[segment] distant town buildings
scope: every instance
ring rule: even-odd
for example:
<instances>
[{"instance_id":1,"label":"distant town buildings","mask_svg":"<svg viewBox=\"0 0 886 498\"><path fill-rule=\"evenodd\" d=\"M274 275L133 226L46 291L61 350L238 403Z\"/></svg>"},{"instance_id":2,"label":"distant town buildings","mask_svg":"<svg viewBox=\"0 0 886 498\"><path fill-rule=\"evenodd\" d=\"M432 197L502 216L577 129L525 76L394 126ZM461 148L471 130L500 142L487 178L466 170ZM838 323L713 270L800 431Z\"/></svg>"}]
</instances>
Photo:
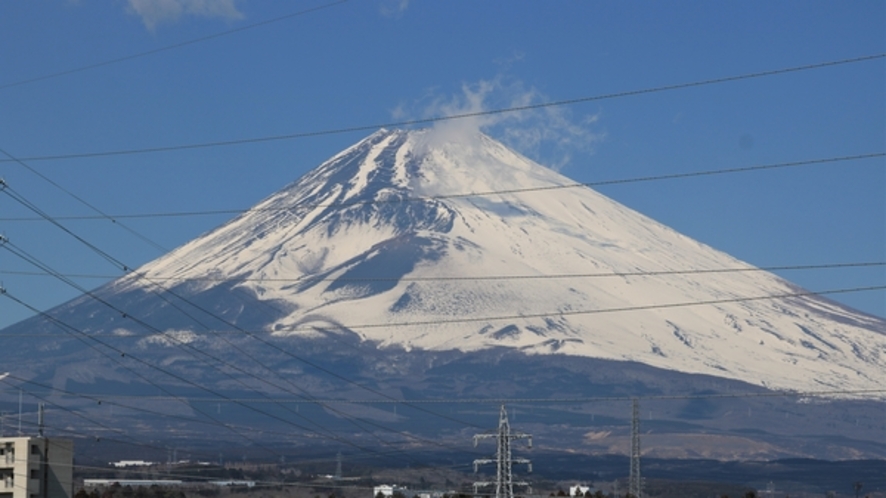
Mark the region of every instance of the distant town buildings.
<instances>
[{"instance_id":1,"label":"distant town buildings","mask_svg":"<svg viewBox=\"0 0 886 498\"><path fill-rule=\"evenodd\" d=\"M167 486L182 485L184 481L178 480L151 480L129 479L84 479L84 487L88 488L100 486L110 486L118 483L121 486L129 486L133 487L158 485L156 486Z\"/></svg>"},{"instance_id":2,"label":"distant town buildings","mask_svg":"<svg viewBox=\"0 0 886 498\"><path fill-rule=\"evenodd\" d=\"M250 488L255 487L256 482L249 480L238 480L200 481L189 481L162 479L158 480L127 479L84 479L83 483L85 488L111 486L115 484L122 486L138 487L143 486L211 486L230 487L245 487Z\"/></svg>"},{"instance_id":3,"label":"distant town buildings","mask_svg":"<svg viewBox=\"0 0 886 498\"><path fill-rule=\"evenodd\" d=\"M8 437L0 439L0 498L72 498L73 492L73 441L65 439L38 437Z\"/></svg>"},{"instance_id":4,"label":"distant town buildings","mask_svg":"<svg viewBox=\"0 0 886 498\"><path fill-rule=\"evenodd\" d=\"M437 490L411 490L406 487L395 485L381 485L373 487L373 498L389 498L394 497L417 498L441 498L448 494L455 494L455 492L449 492Z\"/></svg>"},{"instance_id":5,"label":"distant town buildings","mask_svg":"<svg viewBox=\"0 0 886 498\"><path fill-rule=\"evenodd\" d=\"M119 468L131 467L148 466L156 465L156 462L145 461L141 460L122 460L115 462L109 462L109 465Z\"/></svg>"}]
</instances>

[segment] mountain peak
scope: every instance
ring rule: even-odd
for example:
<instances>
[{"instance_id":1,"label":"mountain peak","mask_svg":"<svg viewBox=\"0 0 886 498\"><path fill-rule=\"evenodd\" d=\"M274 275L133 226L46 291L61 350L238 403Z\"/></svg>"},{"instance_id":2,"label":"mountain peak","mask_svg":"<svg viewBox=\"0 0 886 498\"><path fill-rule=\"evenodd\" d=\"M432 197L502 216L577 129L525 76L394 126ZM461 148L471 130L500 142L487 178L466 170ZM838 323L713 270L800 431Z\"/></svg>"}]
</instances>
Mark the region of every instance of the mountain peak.
<instances>
[{"instance_id":1,"label":"mountain peak","mask_svg":"<svg viewBox=\"0 0 886 498\"><path fill-rule=\"evenodd\" d=\"M326 162L230 222L138 270L147 280L128 280L123 287L136 288L153 279L185 278L190 292L204 292L223 284L284 307L283 315L249 325L282 336L348 335L384 347L474 351L505 346L530 354L562 354L641 363L687 373L708 374L783 389L875 389L886 366L886 324L821 298L799 296L768 299L764 297L798 294L798 287L691 239L583 186L551 190L575 182L522 156L484 134L443 130L379 130Z\"/></svg>"},{"instance_id":2,"label":"mountain peak","mask_svg":"<svg viewBox=\"0 0 886 498\"><path fill-rule=\"evenodd\" d=\"M72 416L57 423L89 435L99 419L127 434L160 435L233 447L227 431L154 415L202 406L216 398L251 399L255 393L286 405L303 398L302 415L330 430L341 415L396 422L398 428L434 439L460 437L466 427L451 417L428 420L427 410L393 412L365 405L311 403L310 398L367 399L361 387L405 401L420 399L609 399L613 402L571 404L566 419L557 407L526 413L551 447L610 452L626 447L623 397L665 396L655 408L658 455L758 459L786 457L882 458L886 450L869 436L883 419L882 375L886 368L886 322L805 292L788 282L691 239L523 157L483 134L435 130L380 130L342 152L232 220L120 279L47 312L59 322L37 316L4 329L4 368L33 385L104 396L150 394L151 414L139 410L108 411L92 397L69 400L91 416L65 408ZM248 422L275 445L294 428L270 412L237 402L238 408L212 410L226 428ZM796 397L773 391L822 392L849 400ZM483 402L458 414L482 417L488 405ZM154 401L157 389L183 396ZM315 450L319 439L311 436L303 447ZM589 426L605 436L588 440ZM15 403L13 393L0 402Z\"/></svg>"}]
</instances>

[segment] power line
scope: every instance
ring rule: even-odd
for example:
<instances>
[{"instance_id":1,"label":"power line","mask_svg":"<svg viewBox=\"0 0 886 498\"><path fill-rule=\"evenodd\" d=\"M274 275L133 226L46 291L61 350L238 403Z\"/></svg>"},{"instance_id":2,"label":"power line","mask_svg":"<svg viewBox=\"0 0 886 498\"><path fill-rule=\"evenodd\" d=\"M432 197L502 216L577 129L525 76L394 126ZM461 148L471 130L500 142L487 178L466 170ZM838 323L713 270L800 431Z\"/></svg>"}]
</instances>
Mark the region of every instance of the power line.
<instances>
[{"instance_id":1,"label":"power line","mask_svg":"<svg viewBox=\"0 0 886 498\"><path fill-rule=\"evenodd\" d=\"M110 400L120 398L103 394L92 394L78 393L32 380L19 377L10 374L3 382L12 385L10 380L14 380L19 382L36 386L41 388L45 391L86 400L99 404L105 404L149 415L172 419L195 424L200 424L223 428L227 426L233 426L244 430L268 432L277 435L285 435L271 430L263 429L254 429L247 427L239 427L235 425L214 420L194 418L158 411L138 406L128 405ZM156 400L169 401L177 401L188 400L181 396L160 396ZM225 400L214 398L201 398L201 401L211 401L215 403L233 401L233 399ZM38 394L33 391L27 391L28 395L40 399ZM77 412L73 412L82 418L87 417ZM113 432L121 432L116 430L104 427ZM100 424L93 419L88 420L93 423ZM284 434L291 436L291 432ZM52 403L61 408L59 404Z\"/></svg>"},{"instance_id":2,"label":"power line","mask_svg":"<svg viewBox=\"0 0 886 498\"><path fill-rule=\"evenodd\" d=\"M42 312L0 289L0 293L50 320L65 331L69 330L75 332L74 337L148 383L168 394L172 394L166 389L121 363L119 359L102 351L85 340L84 337L104 346L125 358L126 352L57 319L46 313ZM168 370L129 354L129 358L147 367L165 374L179 381L223 399L228 398L219 392L198 384ZM60 279L66 282L119 313L124 317L132 320L146 328L167 338L176 341L175 337L161 332L157 329L117 308L94 294L62 278ZM303 426L243 403L237 403L241 406L279 421L306 431L322 435ZM20 251L13 245L7 241L1 246L35 265L48 271L52 270L28 255ZM219 422L221 426L253 443L257 443L230 425ZM212 420L218 422L216 418L204 411L192 407L195 411ZM232 368L237 368L230 364L203 352L203 354ZM219 370L222 374L231 375L226 372ZM269 448L258 445L270 451L275 452ZM241 369L237 370L246 373ZM336 438L333 434L332 439Z\"/></svg>"},{"instance_id":3,"label":"power line","mask_svg":"<svg viewBox=\"0 0 886 498\"><path fill-rule=\"evenodd\" d=\"M145 51L65 70L0 85L0 90L24 85L107 66L122 62L176 49L222 37L289 19L326 9L346 2L348 0L340 0L273 18L224 31Z\"/></svg>"},{"instance_id":4,"label":"power line","mask_svg":"<svg viewBox=\"0 0 886 498\"><path fill-rule=\"evenodd\" d=\"M267 427L255 428L229 423L223 423L213 420L205 420L182 416L112 401L126 397L101 394L83 394L15 376L9 374L8 379L42 388L45 392L58 394L88 400L94 403L108 405L130 410L154 417L158 416L186 422L224 428L232 427L246 433L250 432L284 438L292 437L292 433L273 430ZM385 452L363 447L334 434L332 430L327 430L332 437L326 436L328 439L354 447L372 456L403 457L405 449L394 449ZM28 395L50 404L60 409L101 427L113 433L122 433L121 429L115 430L107 426L91 417L48 400L31 390L27 391ZM214 403L242 403L233 399L203 398L199 400ZM411 439L434 446L456 449L436 442L415 436ZM160 396L153 400L178 401L185 398L178 396ZM140 445L133 437L129 436L135 443L119 440L119 443ZM322 404L303 399L297 402L304 404ZM259 398L266 402L274 402L274 400ZM386 445L393 447L394 443L386 441ZM155 449L159 448L155 446L140 444ZM105 436L93 436L111 440ZM9 380L2 381L11 385ZM139 397L128 397L133 400ZM415 459L409 462L416 463Z\"/></svg>"},{"instance_id":5,"label":"power line","mask_svg":"<svg viewBox=\"0 0 886 498\"><path fill-rule=\"evenodd\" d=\"M123 267L124 270L126 270L126 267ZM834 291L833 290L834 293L839 291ZM83 241L81 240L81 242L85 242ZM842 291L840 291L840 292L844 292ZM70 233L70 232L69 231L69 233ZM73 234L72 233L72 235L73 235ZM78 238L78 240L79 240L79 239Z\"/></svg>"},{"instance_id":6,"label":"power line","mask_svg":"<svg viewBox=\"0 0 886 498\"><path fill-rule=\"evenodd\" d=\"M116 224L121 228L134 235L149 245L162 252L169 252L169 250L126 225L112 218L106 213L81 197L30 166L23 161L21 161L5 150L0 149L0 153L11 159L49 184L67 194L75 200L97 213L112 223Z\"/></svg>"},{"instance_id":7,"label":"power line","mask_svg":"<svg viewBox=\"0 0 886 498\"><path fill-rule=\"evenodd\" d=\"M359 326L341 327L346 328L361 328L437 324L459 322L459 323L505 319L523 319L542 316L561 316L581 314L599 313L609 311L617 311L636 310L656 308L669 308L673 307L730 302L735 302L765 299L781 298L811 295L818 295L886 288L886 286L879 287L844 289L813 293L809 292L785 294L773 296L763 296L699 302L691 303L676 303L661 305L628 307L608 310L592 310L526 315L514 315L507 317L487 317L465 318L454 320L436 320L432 321L386 324L372 324ZM285 352L285 350L255 335L247 333L252 337L267 345L272 346L281 351ZM289 354L294 358L313 366L313 363ZM343 380L347 380L333 372L323 369L328 373ZM201 308L191 303L194 307ZM374 392L379 392L369 389Z\"/></svg>"},{"instance_id":8,"label":"power line","mask_svg":"<svg viewBox=\"0 0 886 498\"><path fill-rule=\"evenodd\" d=\"M731 168L679 173L587 182L579 182L562 185L551 185L514 189L483 191L432 196L419 196L396 199L358 200L335 203L322 203L304 204L305 208L344 207L371 204L392 204L461 198L480 197L508 194L517 194L586 187L592 187L689 178L779 169L886 157L886 152L874 152L870 153L822 158ZM207 210L136 214L64 215L53 217L57 220L68 220L121 219L177 217L288 211L289 207ZM21 221L44 221L43 217L1 217L0 221L8 222Z\"/></svg>"},{"instance_id":9,"label":"power line","mask_svg":"<svg viewBox=\"0 0 886 498\"><path fill-rule=\"evenodd\" d=\"M20 203L46 219L124 271L128 271L128 267L66 228L37 207L16 193L4 183L0 183L0 189ZM241 373L274 387L295 394L290 391L261 377L242 369L189 344L181 342L175 336L168 336L140 320L132 318L138 323L147 328L159 333L180 345L208 357L217 362L234 369ZM288 422L292 425L306 431L341 442L347 443L361 450L372 451L346 440L343 441L319 424L291 410L287 406L279 405L293 414L317 427L326 434L322 434L298 424ZM25 253L6 240L0 240L4 247L29 262L55 276L60 277L59 274ZM290 381L269 368L265 364L224 338L220 337L225 343L234 348L239 352L301 391L307 393ZM126 317L126 313L66 278L60 278L64 282L79 290ZM93 206L31 168L23 162L16 160L22 165L92 209L107 217L106 215ZM377 439L379 443L385 445L389 443L369 431L354 419L330 407L331 411L340 415L361 430L365 431ZM158 297L207 330L211 329L175 304L164 297L162 293L154 292ZM364 421L368 425L411 438L423 440L418 437L401 431L397 431L370 421ZM161 287L156 282L151 282L152 286L156 286L214 317L220 320L225 321L219 317L168 290ZM225 371L219 369L219 371L245 387L249 387L240 379ZM13 157L4 151L2 152L8 156ZM190 353L196 358L196 354ZM256 410L267 415L267 413ZM208 366L215 366L207 363Z\"/></svg>"},{"instance_id":10,"label":"power line","mask_svg":"<svg viewBox=\"0 0 886 498\"><path fill-rule=\"evenodd\" d=\"M328 325L326 327L331 329L354 330L374 328L390 328L467 323L538 318L590 315L610 313L631 312L733 303L785 299L800 297L822 296L847 293L886 290L886 285L880 285L815 291L808 291L710 300L630 306L587 310L573 310L535 313L456 318L443 318L431 320L384 323ZM285 353L285 350L262 339L253 332L248 332L250 336L276 348ZM286 330L287 332L312 331L315 327L297 327ZM236 331L230 331L226 333L244 333L243 329ZM0 334L0 337L13 336L13 334ZM36 334L23 334L23 336L34 337ZM339 378L338 374L330 373Z\"/></svg>"},{"instance_id":11,"label":"power line","mask_svg":"<svg viewBox=\"0 0 886 498\"><path fill-rule=\"evenodd\" d=\"M64 330L72 332L71 335L79 340L95 351L101 354L154 387L175 398L169 390L151 380L122 363L119 358L127 358L126 352L76 328L32 306L18 298L10 294L4 289L0 288L0 294L42 316ZM165 374L177 380L223 399L224 395L189 380L179 375L152 364L129 353L128 357L136 362L149 368ZM202 410L188 405L191 409L216 422L221 426L247 441L276 455L276 451L266 447L239 431L230 424L226 424ZM117 354L118 358L89 343L86 339L89 339L107 348ZM244 405L244 407L255 410L255 408ZM187 405L182 399L183 403Z\"/></svg>"},{"instance_id":12,"label":"power line","mask_svg":"<svg viewBox=\"0 0 886 498\"><path fill-rule=\"evenodd\" d=\"M843 389L812 391L773 391L695 394L599 396L582 397L540 398L430 398L409 400L410 403L421 404L572 404L625 401L634 399L647 400L679 400L745 398L788 398L825 397L841 395L853 395L857 396L877 394L886 394L886 388L882 389ZM346 399L327 398L314 400L318 403L341 404L395 404L403 401L379 398L375 399ZM235 400L244 402L261 403L269 401L259 398L233 398L229 400L218 400L214 398L205 398L184 396L183 398L195 403L204 402L208 403L229 402ZM149 395L144 396L136 395L108 394L95 396L103 400L110 399L169 400L174 398ZM82 396L75 393L69 393L62 389L44 385L47 390L75 396ZM278 398L277 401L288 403L305 403L296 399L286 399Z\"/></svg>"},{"instance_id":13,"label":"power line","mask_svg":"<svg viewBox=\"0 0 886 498\"><path fill-rule=\"evenodd\" d=\"M116 224L122 228L148 244L164 253L170 250L164 247L119 221L114 219L86 200L51 179L26 163L16 158L1 148L0 153L5 155L32 173L65 193L80 203L98 214L102 217Z\"/></svg>"},{"instance_id":14,"label":"power line","mask_svg":"<svg viewBox=\"0 0 886 498\"><path fill-rule=\"evenodd\" d=\"M104 251L67 228L37 206L26 199L15 191L2 179L0 179L0 191L19 203L23 206L37 214L87 247L101 257L125 273L132 269L128 266Z\"/></svg>"},{"instance_id":15,"label":"power line","mask_svg":"<svg viewBox=\"0 0 886 498\"><path fill-rule=\"evenodd\" d=\"M165 333L128 313L95 294L65 279L60 279L124 317L128 318L145 328L173 342L182 349L187 349L193 357L201 360L208 366L216 368L221 374L242 385L247 389L251 389L244 381L197 356L204 356L241 374L273 387L295 395L292 391L278 384L270 382L267 378L259 376L225 360L180 340L173 335ZM235 403L241 406L307 432L353 446L360 450L370 452L374 451L347 440L343 440L321 425L278 403L281 408L317 427L321 432L304 426L243 403ZM307 395L306 391L280 375L245 350L228 341L222 336L218 336L229 346L234 348L237 352L253 361ZM2 247L40 268L53 271L47 266L26 253L7 240ZM371 421L363 421L365 424L409 438L427 442L423 438L401 431L395 430ZM378 439L380 444L388 443L372 433L350 417L331 407L327 407L334 413L341 415L359 429ZM136 361L166 374L181 381L185 379L178 375L133 356ZM218 392L189 381L184 381L188 384L225 399L226 397ZM122 351L109 345L105 342L92 339L122 355ZM184 313L181 309L158 293L154 294ZM186 316L202 326L207 330L212 330L185 312ZM202 308L190 302L186 301L193 306L205 312ZM25 304L16 298L12 298L16 303ZM377 390L367 389L376 394L380 394ZM450 417L437 415L451 420L458 421ZM211 315L224 322L221 317ZM303 400L309 401L310 397ZM165 290L174 295L171 291ZM72 330L76 330L68 325Z\"/></svg>"},{"instance_id":16,"label":"power line","mask_svg":"<svg viewBox=\"0 0 886 498\"><path fill-rule=\"evenodd\" d=\"M238 326L232 322L143 276L139 274L138 278L144 278L152 285L188 304L196 309L255 340L280 352L291 358L359 388L380 396L385 396L382 392L359 383L298 355ZM167 334L122 310L77 284L15 246L4 238L0 238L0 246L37 267L57 277L62 281L115 311L125 318L129 318L143 327L176 342L181 343L176 337ZM125 272L129 271L128 266L98 248L67 228L28 200L16 193L0 178L0 190L76 239ZM267 379L253 375L242 369L189 344L183 343L189 350L194 349L202 355L207 356L220 363L253 377L262 382L269 383ZM178 375L139 359L131 356L140 363L220 397L225 397L218 393L189 381ZM262 362L248 354L242 348L234 347L238 351L297 389L304 391L293 383L272 370ZM428 414L467 426L474 425L449 416L433 412L421 407L411 407ZM207 330L212 330L167 299L160 293L152 291L159 297ZM404 432L393 430L372 422L365 423L409 437L415 437ZM94 337L89 338L119 353L123 352ZM15 301L35 311L36 309L18 299L6 295ZM248 406L246 407L272 418L280 418ZM287 423L305 430L310 430L289 421ZM44 316L60 322L44 312L39 312ZM216 333L221 338L230 346L234 345ZM270 384L279 389L284 389L275 384ZM81 334L85 333L70 327ZM220 370L224 375L229 373Z\"/></svg>"},{"instance_id":17,"label":"power line","mask_svg":"<svg viewBox=\"0 0 886 498\"><path fill-rule=\"evenodd\" d=\"M46 425L47 429L69 435L74 438L97 442L108 442L165 452L171 448L138 441L131 435L132 441L119 439L105 435L99 435L91 434L83 430L77 430L65 427ZM218 478L205 476L207 475L174 473L157 468L151 468L152 473L160 476L171 477L180 477L198 480L202 479L217 480ZM121 473L144 473L144 469L135 469L100 467L77 464L73 464L72 468L120 472ZM381 456L390 456L405 452L405 450L394 450L385 452L377 452L371 455L349 455L350 460L360 460L368 458L377 458ZM323 459L316 458L304 460L291 461L287 463L302 465L330 463L336 460L328 458ZM212 460L216 457L217 453L207 453L198 449L188 448L178 448L185 450L189 454L203 455L207 459ZM288 485L310 487L337 487L325 484L297 483L284 483ZM255 431L286 436L291 434L260 429L254 429ZM437 466L433 468L449 468L460 467L465 465L452 465L448 466ZM35 422L23 422L29 426L35 426ZM415 448L409 448L413 454L420 451ZM283 485L278 481L268 481L276 485ZM66 411L66 408L53 404L58 408ZM464 451L460 447L458 451Z\"/></svg>"},{"instance_id":18,"label":"power line","mask_svg":"<svg viewBox=\"0 0 886 498\"><path fill-rule=\"evenodd\" d=\"M725 83L830 67L870 61L886 57L886 53L869 55L777 69L654 87L563 100L443 116L354 126L286 134L186 144L115 150L26 157L20 159L31 161L42 161L115 156L188 150L289 140L375 130L381 128L396 128L430 124L438 122L562 106L662 92ZM8 158L0 162L9 162Z\"/></svg>"},{"instance_id":19,"label":"power line","mask_svg":"<svg viewBox=\"0 0 886 498\"><path fill-rule=\"evenodd\" d=\"M450 324L535 318L544 318L558 316L571 316L638 311L730 303L814 296L828 295L855 292L861 292L886 289L886 285L878 286L847 288L813 292L809 291L770 295L687 302L647 305L630 306L615 308L608 308L592 310L578 310L509 315L427 320L420 321L349 325L341 325L336 328L349 329L358 329ZM299 327L287 331L314 330L307 327Z\"/></svg>"},{"instance_id":20,"label":"power line","mask_svg":"<svg viewBox=\"0 0 886 498\"><path fill-rule=\"evenodd\" d=\"M123 435L129 437L132 441L121 440L107 437L108 436L100 436L92 435L91 438L97 439L107 439L118 443L159 450L165 450L165 448L138 442L135 438L130 435L125 434L122 430L113 428L82 413L70 409L59 404L48 400L29 391L28 395L37 399L44 403L47 403L65 412L75 416L110 432ZM50 425L49 427L56 431L60 431L72 433L82 436L83 432L74 431L68 428L56 427ZM35 425L31 422L24 422L28 425ZM14 375L9 378L15 378ZM159 413L155 414L164 415Z\"/></svg>"},{"instance_id":21,"label":"power line","mask_svg":"<svg viewBox=\"0 0 886 498\"><path fill-rule=\"evenodd\" d=\"M559 274L485 275L466 276L392 277L327 277L316 279L308 277L284 278L263 277L249 278L238 278L205 276L185 277L173 277L151 276L149 280L165 282L194 282L199 281L225 283L233 281L242 282L297 282L309 279L318 282L336 281L341 282L429 281L489 281L512 280L539 280L560 279L656 276L700 274L789 271L871 267L886 266L886 261L875 261L873 262L861 262L841 263L730 268L638 271L626 272L571 273ZM56 278L53 274L45 272L8 270L0 270L0 275L35 276ZM68 278L99 279L105 280L120 278L120 275L100 274L60 274ZM133 275L142 275L137 272Z\"/></svg>"},{"instance_id":22,"label":"power line","mask_svg":"<svg viewBox=\"0 0 886 498\"><path fill-rule=\"evenodd\" d=\"M228 400L240 406L269 417L283 423L356 448L369 453L379 453L371 448L366 448L345 438L338 437L326 428L328 435L324 435L295 423L274 415L242 402L238 402L214 390L187 380L179 375L145 361L129 353L130 358L141 364L158 371L196 388L218 397L217 400ZM261 433L271 432L263 429L241 429L231 423L224 423L208 414L205 410L201 410L191 405L190 408L213 421L217 425L232 432L236 435L245 439L253 445L280 456L274 449L262 444L246 435L246 431L255 431ZM36 309L19 299L0 289L1 294L51 320L57 325L65 329L69 329L80 335L87 336L84 332L49 315ZM401 435L411 439L443 447L451 448L444 444L427 440L416 435L387 428L379 424L363 421L369 424ZM178 396L172 396L168 390L130 369L111 356L107 355L96 348L94 349L141 378L150 384L168 394L179 401L183 399ZM95 338L90 338L124 357L126 353L119 349ZM377 439L383 444L390 445L390 442L382 440L365 429L360 428ZM13 378L31 383L35 383L9 375L7 378ZM395 452L403 458L404 450L398 450ZM91 398L100 400L100 395L93 395ZM281 435L291 436L291 433L281 433ZM191 422L197 422L192 419L186 419ZM126 408L137 409L130 406ZM143 409L138 411L147 411Z\"/></svg>"},{"instance_id":23,"label":"power line","mask_svg":"<svg viewBox=\"0 0 886 498\"><path fill-rule=\"evenodd\" d=\"M236 330L302 363L312 367L338 379L374 394L384 396L382 392L356 382L295 354L290 351L245 330L228 320L147 278L141 275L137 278L143 278L158 288ZM0 246L39 268L56 276L64 282L110 308L124 317L132 320L147 329L180 343L174 336L169 336L158 329L127 313L63 276L43 263L24 252L5 239L0 239ZM88 247L125 272L129 270L126 265L96 247L64 226L23 197L14 192L4 183L0 183L3 192L52 223ZM185 343L183 345L213 359L218 362L264 382L269 382L265 379L251 374L225 361ZM175 374L139 359L135 358L138 362L213 394L220 395L203 386L195 384ZM446 415L437 413L418 407L414 409L467 426L473 425ZM208 330L210 329L160 294L154 290L156 295ZM282 377L278 372L274 372L262 362L248 354L246 356L293 386L301 390L290 381ZM405 435L402 431L395 431L371 422L365 423ZM91 337L94 340L117 352L123 353L102 341ZM279 418L273 415L251 408L272 418ZM21 304L34 309L16 298L11 298ZM306 431L307 429L297 424L287 422ZM236 348L240 353L247 354L240 348ZM282 389L274 383L270 385ZM228 345L234 345L225 340Z\"/></svg>"}]
</instances>

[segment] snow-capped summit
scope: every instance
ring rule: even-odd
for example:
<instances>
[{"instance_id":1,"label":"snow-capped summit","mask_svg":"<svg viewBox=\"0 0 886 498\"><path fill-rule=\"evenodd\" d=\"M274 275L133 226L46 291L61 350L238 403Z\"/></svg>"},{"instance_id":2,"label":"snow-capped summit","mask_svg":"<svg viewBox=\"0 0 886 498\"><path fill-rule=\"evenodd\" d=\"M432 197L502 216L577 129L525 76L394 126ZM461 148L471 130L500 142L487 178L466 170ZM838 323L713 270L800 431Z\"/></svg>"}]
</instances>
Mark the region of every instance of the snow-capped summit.
<instances>
[{"instance_id":1,"label":"snow-capped summit","mask_svg":"<svg viewBox=\"0 0 886 498\"><path fill-rule=\"evenodd\" d=\"M187 280L188 293L204 292L221 285L246 290L284 310L261 323L268 334L299 337L353 333L367 343L411 349L474 351L503 346L538 355L556 354L638 362L673 371L714 375L781 390L880 389L886 367L886 322L816 296L796 296L802 289L687 237L522 156L483 134L453 137L437 131L380 130L337 155L235 219L137 270L136 275L113 284L117 292L141 289L171 278Z\"/></svg>"}]
</instances>

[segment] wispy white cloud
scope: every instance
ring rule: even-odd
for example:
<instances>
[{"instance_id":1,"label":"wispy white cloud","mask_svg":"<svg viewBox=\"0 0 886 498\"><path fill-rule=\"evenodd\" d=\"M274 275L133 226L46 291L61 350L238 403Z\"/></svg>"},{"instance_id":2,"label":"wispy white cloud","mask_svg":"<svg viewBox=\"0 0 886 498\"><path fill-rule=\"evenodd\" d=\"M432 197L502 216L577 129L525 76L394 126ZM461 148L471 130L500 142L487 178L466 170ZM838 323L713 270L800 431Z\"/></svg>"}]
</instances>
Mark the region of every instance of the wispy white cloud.
<instances>
[{"instance_id":1,"label":"wispy white cloud","mask_svg":"<svg viewBox=\"0 0 886 498\"><path fill-rule=\"evenodd\" d=\"M380 9L381 14L387 17L400 17L408 8L411 0L381 0Z\"/></svg>"},{"instance_id":2,"label":"wispy white cloud","mask_svg":"<svg viewBox=\"0 0 886 498\"><path fill-rule=\"evenodd\" d=\"M493 79L463 84L459 93L449 96L441 96L438 90L430 90L426 96L409 105L401 104L392 111L393 117L400 120L418 117L425 118L477 114L457 119L439 121L434 124L434 138L443 141L456 140L461 141L472 140L480 132L488 134L539 163L556 170L566 167L576 154L588 155L593 153L595 145L605 138L605 133L599 130L599 115L576 116L571 109L564 107L542 107L502 113L482 114L488 110L529 106L550 101L542 93L533 88L528 88L520 82L499 76Z\"/></svg>"},{"instance_id":3,"label":"wispy white cloud","mask_svg":"<svg viewBox=\"0 0 886 498\"><path fill-rule=\"evenodd\" d=\"M244 15L235 7L236 0L128 0L128 4L131 11L140 17L147 28L152 31L161 23L174 22L187 15L199 17L216 17L228 19L240 19Z\"/></svg>"},{"instance_id":4,"label":"wispy white cloud","mask_svg":"<svg viewBox=\"0 0 886 498\"><path fill-rule=\"evenodd\" d=\"M506 73L514 64L522 61L525 57L525 53L520 51L514 51L510 56L504 57L500 57L493 60L493 63L499 66L502 73Z\"/></svg>"}]
</instances>

